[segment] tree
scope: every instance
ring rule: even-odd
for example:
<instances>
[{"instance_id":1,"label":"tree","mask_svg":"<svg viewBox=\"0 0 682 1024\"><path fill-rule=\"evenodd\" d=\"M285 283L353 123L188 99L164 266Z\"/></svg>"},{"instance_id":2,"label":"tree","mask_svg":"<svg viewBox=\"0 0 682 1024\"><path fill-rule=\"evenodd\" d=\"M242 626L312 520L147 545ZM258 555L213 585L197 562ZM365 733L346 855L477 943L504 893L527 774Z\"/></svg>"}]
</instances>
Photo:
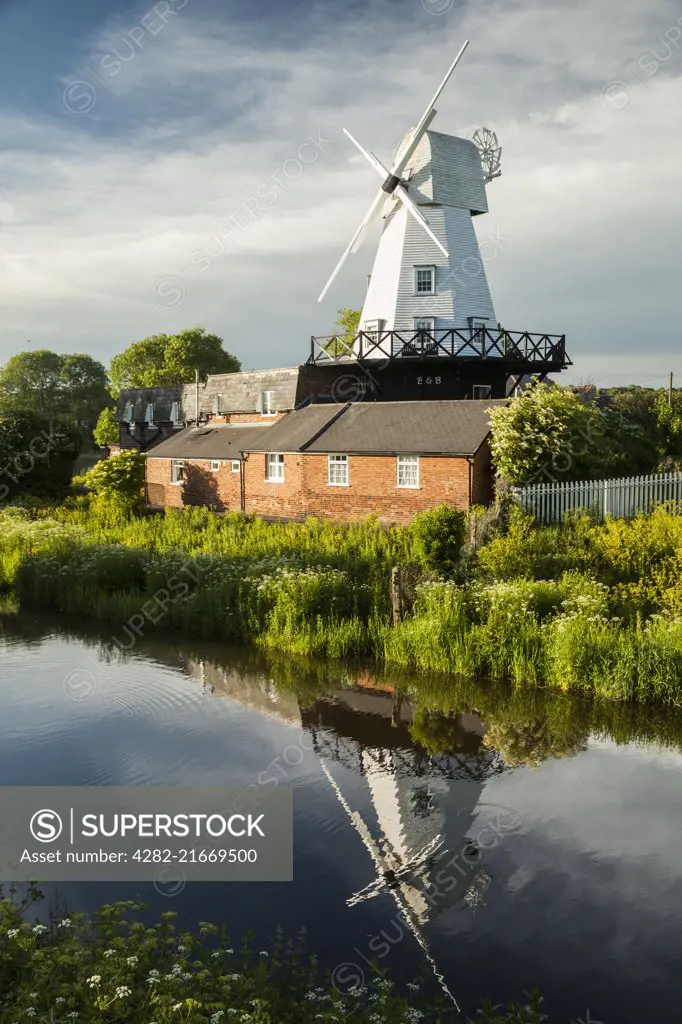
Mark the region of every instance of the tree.
<instances>
[{"instance_id":1,"label":"tree","mask_svg":"<svg viewBox=\"0 0 682 1024\"><path fill-rule=\"evenodd\" d=\"M204 381L209 374L238 372L241 367L239 360L224 349L222 339L202 328L192 328L173 335L160 334L151 336L133 344L111 360L110 371L112 387L115 394L127 388L138 388L189 383L195 379L195 370L199 371L199 378Z\"/></svg>"},{"instance_id":2,"label":"tree","mask_svg":"<svg viewBox=\"0 0 682 1024\"><path fill-rule=\"evenodd\" d=\"M497 472L511 484L517 486L535 482L566 481L601 477L613 467L616 456L613 443L605 433L603 417L595 404L582 402L578 396L568 389L535 382L506 405L494 408L491 413L491 448Z\"/></svg>"},{"instance_id":3,"label":"tree","mask_svg":"<svg viewBox=\"0 0 682 1024\"><path fill-rule=\"evenodd\" d=\"M93 433L95 442L99 446L105 448L118 443L120 435L119 424L114 420L115 410L111 408L105 408L101 412Z\"/></svg>"},{"instance_id":4,"label":"tree","mask_svg":"<svg viewBox=\"0 0 682 1024\"><path fill-rule=\"evenodd\" d=\"M33 412L21 411L0 412L0 502L28 493L44 496L52 496L65 489L70 479L74 461L80 448L80 434L72 425L56 422Z\"/></svg>"},{"instance_id":5,"label":"tree","mask_svg":"<svg viewBox=\"0 0 682 1024\"><path fill-rule=\"evenodd\" d=\"M21 352L12 357L0 371L0 408L6 411L31 412L78 425L93 426L102 407L110 400L106 371L103 365L86 354L60 354L45 350Z\"/></svg>"},{"instance_id":6,"label":"tree","mask_svg":"<svg viewBox=\"0 0 682 1024\"><path fill-rule=\"evenodd\" d=\"M335 326L335 333L341 334L344 342L351 347L358 332L362 310L342 307L337 310L337 318Z\"/></svg>"},{"instance_id":7,"label":"tree","mask_svg":"<svg viewBox=\"0 0 682 1024\"><path fill-rule=\"evenodd\" d=\"M100 413L110 400L107 374L104 366L87 354L68 354L61 357L60 378L62 402L62 415L72 418L78 423L90 427L94 427Z\"/></svg>"},{"instance_id":8,"label":"tree","mask_svg":"<svg viewBox=\"0 0 682 1024\"><path fill-rule=\"evenodd\" d=\"M33 412L55 418L62 410L61 395L61 376L62 358L59 354L46 350L22 352L10 358L0 372L0 405L5 411Z\"/></svg>"},{"instance_id":9,"label":"tree","mask_svg":"<svg viewBox=\"0 0 682 1024\"><path fill-rule=\"evenodd\" d=\"M353 354L354 340L358 332L361 315L361 310L342 307L337 310L337 317L333 337L323 344L325 349L331 357Z\"/></svg>"}]
</instances>

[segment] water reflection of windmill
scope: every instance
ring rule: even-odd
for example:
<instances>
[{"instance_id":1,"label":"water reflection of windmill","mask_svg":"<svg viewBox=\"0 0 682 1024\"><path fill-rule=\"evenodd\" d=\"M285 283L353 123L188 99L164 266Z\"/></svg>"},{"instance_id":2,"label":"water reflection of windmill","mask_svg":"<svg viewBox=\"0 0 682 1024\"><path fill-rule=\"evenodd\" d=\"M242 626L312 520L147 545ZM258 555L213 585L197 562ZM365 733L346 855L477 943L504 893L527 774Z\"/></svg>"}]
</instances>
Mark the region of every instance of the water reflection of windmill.
<instances>
[{"instance_id":1,"label":"water reflection of windmill","mask_svg":"<svg viewBox=\"0 0 682 1024\"><path fill-rule=\"evenodd\" d=\"M353 766L366 780L369 809L363 814L350 807L332 770L333 761L348 761L334 756L338 749L333 736L317 728L314 735L322 767L370 855L376 870L375 877L346 900L350 907L389 892L400 904L406 918L417 928L436 918L448 907L456 903L470 906L478 902L486 883L472 829L486 778L500 770L495 752L486 751L484 755L452 756L452 771L446 775L443 756L434 761L433 771L428 771L428 755L413 746L393 749L366 747L358 752L360 763ZM471 763L469 775L461 771L468 759ZM407 770L410 759L419 772Z\"/></svg>"},{"instance_id":2,"label":"water reflection of windmill","mask_svg":"<svg viewBox=\"0 0 682 1024\"><path fill-rule=\"evenodd\" d=\"M427 753L410 735L413 708L394 694L351 689L317 702L314 708L304 713L304 724L310 729L323 772L371 859L375 876L345 900L350 908L381 896L391 898L398 912L390 927L393 932L401 921L418 943L435 978L447 997L457 1005L437 964L427 936L427 926L450 907L478 905L490 880L482 865L473 827L485 781L505 768L497 754L482 747L483 728L477 715L460 715L454 730L455 753L435 756ZM335 764L360 774L366 782L368 803L363 812L353 808L343 791L343 769L337 771ZM399 938L384 935L390 943Z\"/></svg>"}]
</instances>

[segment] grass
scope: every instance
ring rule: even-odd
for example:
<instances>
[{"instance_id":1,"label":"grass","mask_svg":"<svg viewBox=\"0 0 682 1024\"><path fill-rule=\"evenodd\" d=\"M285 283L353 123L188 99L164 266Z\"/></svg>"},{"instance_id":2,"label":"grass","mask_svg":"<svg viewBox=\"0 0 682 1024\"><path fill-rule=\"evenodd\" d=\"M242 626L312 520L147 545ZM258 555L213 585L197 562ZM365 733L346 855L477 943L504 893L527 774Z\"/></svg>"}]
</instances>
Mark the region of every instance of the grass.
<instances>
[{"instance_id":1,"label":"grass","mask_svg":"<svg viewBox=\"0 0 682 1024\"><path fill-rule=\"evenodd\" d=\"M151 627L327 658L367 657L413 670L510 680L519 685L546 685L624 701L682 703L682 517L663 507L646 516L597 524L584 515L570 519L562 527L536 528L528 518L513 512L508 524L474 552L464 550L456 563L443 533L444 517L386 531L372 521L350 524L311 520L304 524L272 524L241 515L220 516L198 507L157 516L125 517L109 506L95 510L81 502L74 508L0 510L0 584L13 589L22 603L93 618L113 624L112 637L123 650ZM401 564L413 601L404 621L393 627L389 594L390 570Z\"/></svg>"}]
</instances>

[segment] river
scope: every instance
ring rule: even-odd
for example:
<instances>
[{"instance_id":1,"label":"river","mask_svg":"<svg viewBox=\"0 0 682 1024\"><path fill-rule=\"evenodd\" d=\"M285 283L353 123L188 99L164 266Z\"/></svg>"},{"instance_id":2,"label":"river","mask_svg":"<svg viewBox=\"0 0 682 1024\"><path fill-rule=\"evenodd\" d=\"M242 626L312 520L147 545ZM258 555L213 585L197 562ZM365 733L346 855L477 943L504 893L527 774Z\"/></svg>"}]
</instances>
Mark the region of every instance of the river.
<instances>
[{"instance_id":1,"label":"river","mask_svg":"<svg viewBox=\"0 0 682 1024\"><path fill-rule=\"evenodd\" d=\"M492 689L448 681L373 674L365 668L322 665L211 644L184 644L173 638L142 640L125 656L103 635L68 622L9 612L0 615L0 779L3 785L283 785L294 789L294 881L290 883L190 884L176 892L148 885L76 883L45 888L51 905L87 911L112 898L144 900L153 915L174 908L184 924L204 919L227 921L235 939L250 928L263 949L279 924L291 935L305 927L309 944L343 989L360 982L374 959L398 985L412 978L470 1014L485 995L499 1002L541 988L552 1023L678 1021L681 987L677 953L682 927L682 717L679 712L590 705L562 695Z\"/></svg>"}]
</instances>

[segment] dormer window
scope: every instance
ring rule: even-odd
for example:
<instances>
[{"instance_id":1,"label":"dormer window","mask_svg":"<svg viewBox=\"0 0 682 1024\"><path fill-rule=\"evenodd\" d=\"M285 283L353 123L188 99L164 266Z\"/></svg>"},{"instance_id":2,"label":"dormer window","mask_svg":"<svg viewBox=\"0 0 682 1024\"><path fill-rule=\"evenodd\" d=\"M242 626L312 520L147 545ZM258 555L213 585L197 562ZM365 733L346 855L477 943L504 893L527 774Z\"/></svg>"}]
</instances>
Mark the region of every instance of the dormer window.
<instances>
[{"instance_id":1,"label":"dormer window","mask_svg":"<svg viewBox=\"0 0 682 1024\"><path fill-rule=\"evenodd\" d=\"M123 420L129 424L133 423L133 404L129 402L126 406L124 413Z\"/></svg>"},{"instance_id":2,"label":"dormer window","mask_svg":"<svg viewBox=\"0 0 682 1024\"><path fill-rule=\"evenodd\" d=\"M426 294L435 294L435 266L414 266L414 288L415 294L421 295Z\"/></svg>"},{"instance_id":3,"label":"dormer window","mask_svg":"<svg viewBox=\"0 0 682 1024\"><path fill-rule=\"evenodd\" d=\"M275 398L275 392L272 390L262 391L260 395L260 411L262 416L271 416L276 415Z\"/></svg>"},{"instance_id":4,"label":"dormer window","mask_svg":"<svg viewBox=\"0 0 682 1024\"><path fill-rule=\"evenodd\" d=\"M178 426L181 424L180 413L180 409L179 402L173 401L171 409L171 421L174 426Z\"/></svg>"},{"instance_id":5,"label":"dormer window","mask_svg":"<svg viewBox=\"0 0 682 1024\"><path fill-rule=\"evenodd\" d=\"M212 411L213 416L220 416L220 394L215 394L213 398Z\"/></svg>"},{"instance_id":6,"label":"dormer window","mask_svg":"<svg viewBox=\"0 0 682 1024\"><path fill-rule=\"evenodd\" d=\"M154 405L150 402L146 407L145 417L145 421L148 426L154 426Z\"/></svg>"}]
</instances>

